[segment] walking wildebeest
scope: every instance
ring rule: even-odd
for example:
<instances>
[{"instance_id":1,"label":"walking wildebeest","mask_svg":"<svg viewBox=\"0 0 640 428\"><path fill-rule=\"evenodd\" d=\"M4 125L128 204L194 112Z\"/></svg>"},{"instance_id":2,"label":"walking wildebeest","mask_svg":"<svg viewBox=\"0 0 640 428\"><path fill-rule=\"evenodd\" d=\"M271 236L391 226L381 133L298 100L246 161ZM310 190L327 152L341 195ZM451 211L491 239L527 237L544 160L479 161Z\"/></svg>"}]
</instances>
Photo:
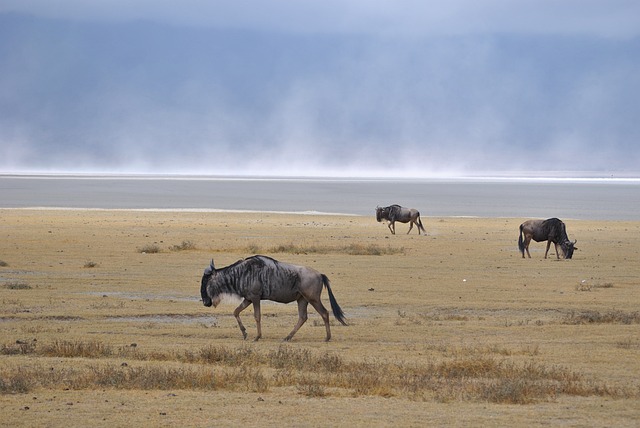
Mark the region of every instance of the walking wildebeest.
<instances>
[{"instance_id":1,"label":"walking wildebeest","mask_svg":"<svg viewBox=\"0 0 640 428\"><path fill-rule=\"evenodd\" d=\"M529 245L532 238L535 242L547 241L547 245L545 253L545 260L552 242L555 246L557 259L559 259L558 245L560 245L565 259L571 259L574 251L578 248L573 245L578 241L571 242L568 238L566 231L565 224L557 218L551 218L546 220L530 220L526 221L519 226L520 232L518 241L518 245L523 258L525 257L525 249L529 258L531 258L529 251Z\"/></svg>"},{"instance_id":2,"label":"walking wildebeest","mask_svg":"<svg viewBox=\"0 0 640 428\"><path fill-rule=\"evenodd\" d=\"M242 297L243 301L233 312L245 340L247 336L246 330L240 319L240 313L252 303L257 329L256 341L262 337L260 300L268 300L284 303L297 301L299 317L297 324L284 340L288 342L307 320L307 305L310 303L322 317L326 330L326 341L330 340L331 336L328 311L321 302L321 295L323 284L327 289L333 314L340 323L346 325L343 312L334 297L327 276L307 267L283 263L266 256L256 255L220 269L215 269L213 261L205 270L201 282L201 293L203 304L208 307L218 305L225 294Z\"/></svg>"},{"instance_id":3,"label":"walking wildebeest","mask_svg":"<svg viewBox=\"0 0 640 428\"><path fill-rule=\"evenodd\" d=\"M419 235L422 230L426 234L425 230L420 219L420 215L419 211L413 208L406 208L396 204L386 207L376 207L376 218L378 222L385 220L389 221L388 227L392 234L395 234L395 222L410 223L410 227L407 233L408 235L412 229L414 224L416 224Z\"/></svg>"}]
</instances>

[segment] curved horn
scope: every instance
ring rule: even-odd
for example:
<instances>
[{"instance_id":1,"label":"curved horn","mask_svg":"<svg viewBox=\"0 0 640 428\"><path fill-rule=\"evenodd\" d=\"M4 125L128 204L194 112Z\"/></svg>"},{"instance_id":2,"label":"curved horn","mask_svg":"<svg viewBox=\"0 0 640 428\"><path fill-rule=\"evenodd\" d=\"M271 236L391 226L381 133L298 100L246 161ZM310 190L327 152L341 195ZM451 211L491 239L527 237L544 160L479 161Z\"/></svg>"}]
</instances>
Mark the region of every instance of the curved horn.
<instances>
[{"instance_id":1,"label":"curved horn","mask_svg":"<svg viewBox=\"0 0 640 428\"><path fill-rule=\"evenodd\" d=\"M205 267L204 274L207 275L208 275L215 271L215 269L213 259L211 259L210 266L209 265L206 269Z\"/></svg>"}]
</instances>

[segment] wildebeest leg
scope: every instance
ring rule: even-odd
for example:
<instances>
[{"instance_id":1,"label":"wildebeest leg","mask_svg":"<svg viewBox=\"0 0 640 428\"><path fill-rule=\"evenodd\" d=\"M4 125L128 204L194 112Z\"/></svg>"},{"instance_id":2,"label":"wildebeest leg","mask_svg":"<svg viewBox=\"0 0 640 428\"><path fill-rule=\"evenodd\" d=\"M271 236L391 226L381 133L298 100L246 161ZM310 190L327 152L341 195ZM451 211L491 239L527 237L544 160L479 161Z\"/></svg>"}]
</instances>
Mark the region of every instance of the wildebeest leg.
<instances>
[{"instance_id":1,"label":"wildebeest leg","mask_svg":"<svg viewBox=\"0 0 640 428\"><path fill-rule=\"evenodd\" d=\"M547 255L550 248L551 242L549 239L547 242L547 244L544 258L547 259ZM557 252L557 249L556 250Z\"/></svg>"},{"instance_id":2,"label":"wildebeest leg","mask_svg":"<svg viewBox=\"0 0 640 428\"><path fill-rule=\"evenodd\" d=\"M555 249L557 258L558 260L560 259L559 254L558 248L558 244L554 242ZM563 253L564 255L564 250Z\"/></svg>"},{"instance_id":3,"label":"wildebeest leg","mask_svg":"<svg viewBox=\"0 0 640 428\"><path fill-rule=\"evenodd\" d=\"M408 234L409 234L413 227L414 221L412 220L411 219L409 223L410 225L409 229L407 233Z\"/></svg>"},{"instance_id":4,"label":"wildebeest leg","mask_svg":"<svg viewBox=\"0 0 640 428\"><path fill-rule=\"evenodd\" d=\"M395 235L395 222L391 222L388 224L389 230L390 228L391 233Z\"/></svg>"},{"instance_id":5,"label":"wildebeest leg","mask_svg":"<svg viewBox=\"0 0 640 428\"><path fill-rule=\"evenodd\" d=\"M325 341L330 341L331 337L330 327L329 320L329 314L327 310L323 305L321 301L317 300L313 300L310 302L323 319L325 325L326 331L326 337Z\"/></svg>"},{"instance_id":6,"label":"wildebeest leg","mask_svg":"<svg viewBox=\"0 0 640 428\"><path fill-rule=\"evenodd\" d=\"M247 335L246 330L240 318L240 313L245 309L251 304L251 301L244 299L242 303L235 309L234 314L240 329L243 335L243 338L246 339Z\"/></svg>"},{"instance_id":7,"label":"wildebeest leg","mask_svg":"<svg viewBox=\"0 0 640 428\"><path fill-rule=\"evenodd\" d=\"M260 300L258 300L253 302L254 313L254 317L256 322L257 328L257 335L254 340L254 341L258 341L261 337L262 336L261 331L261 313Z\"/></svg>"},{"instance_id":8,"label":"wildebeest leg","mask_svg":"<svg viewBox=\"0 0 640 428\"><path fill-rule=\"evenodd\" d=\"M298 305L299 318L296 324L293 329L288 336L285 337L284 341L290 341L295 334L299 329L307 320L308 317L307 310L308 301L302 297L299 297L297 301Z\"/></svg>"},{"instance_id":9,"label":"wildebeest leg","mask_svg":"<svg viewBox=\"0 0 640 428\"><path fill-rule=\"evenodd\" d=\"M531 237L529 236L525 236L524 247L526 251L528 258L531 258L529 250L529 246L531 239ZM523 253L522 257L524 258L524 250Z\"/></svg>"}]
</instances>

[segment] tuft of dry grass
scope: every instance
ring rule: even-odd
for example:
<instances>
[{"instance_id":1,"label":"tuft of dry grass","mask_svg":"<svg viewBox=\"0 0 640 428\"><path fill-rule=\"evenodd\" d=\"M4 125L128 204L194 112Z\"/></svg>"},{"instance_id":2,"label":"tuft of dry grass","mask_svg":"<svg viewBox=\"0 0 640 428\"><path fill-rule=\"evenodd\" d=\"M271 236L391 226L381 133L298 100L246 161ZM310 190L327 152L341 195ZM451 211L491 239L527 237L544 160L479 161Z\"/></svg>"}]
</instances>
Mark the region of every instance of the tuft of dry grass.
<instances>
[{"instance_id":1,"label":"tuft of dry grass","mask_svg":"<svg viewBox=\"0 0 640 428\"><path fill-rule=\"evenodd\" d=\"M247 252L254 253L277 253L300 254L334 254L363 255L376 256L387 255L404 254L406 250L402 247L398 248L394 248L390 246L382 246L374 244L351 243L346 245L340 246L308 245L303 246L292 243L282 244L267 248L263 248L253 244L246 247Z\"/></svg>"},{"instance_id":2,"label":"tuft of dry grass","mask_svg":"<svg viewBox=\"0 0 640 428\"><path fill-rule=\"evenodd\" d=\"M0 345L0 355L25 355L34 353L36 345L36 341L28 341L18 340L14 343L10 344L4 344Z\"/></svg>"},{"instance_id":3,"label":"tuft of dry grass","mask_svg":"<svg viewBox=\"0 0 640 428\"><path fill-rule=\"evenodd\" d=\"M194 250L197 248L195 244L191 241L187 240L183 240L180 244L171 246L170 249L172 251L183 251Z\"/></svg>"},{"instance_id":4,"label":"tuft of dry grass","mask_svg":"<svg viewBox=\"0 0 640 428\"><path fill-rule=\"evenodd\" d=\"M22 347L3 345L1 349L6 356L20 353L59 358L85 358L97 360L83 369L74 368L54 370L45 370L40 366L5 368L0 372L0 393L27 392L37 387L83 389L105 388L124 389L222 389L264 392L273 387L295 387L300 394L310 397L325 397L329 389L342 389L354 396L408 396L418 400L432 397L440 401L482 401L511 404L527 404L555 398L559 395L579 396L638 397L638 392L628 391L585 379L583 375L561 367L549 366L534 362L519 364L509 360L485 356L456 357L449 359L418 364L379 360L348 362L331 352L313 352L308 349L297 349L283 345L272 351L259 351L247 346L232 348L221 346L208 346L197 351L145 352L131 346L115 350L110 346L96 341L84 342L56 341L46 345ZM102 359L114 356L127 357L131 362L118 365L102 363ZM177 367L158 366L153 361L177 363ZM148 362L134 366L133 361Z\"/></svg>"},{"instance_id":5,"label":"tuft of dry grass","mask_svg":"<svg viewBox=\"0 0 640 428\"><path fill-rule=\"evenodd\" d=\"M30 380L34 379L34 375L31 373L25 373L25 370L17 369L13 371L0 371L0 394L14 394L19 393L23 394L28 392L34 388L34 385L30 383Z\"/></svg>"},{"instance_id":6,"label":"tuft of dry grass","mask_svg":"<svg viewBox=\"0 0 640 428\"><path fill-rule=\"evenodd\" d=\"M616 342L616 346L621 349L640 349L640 341L636 339L628 338Z\"/></svg>"},{"instance_id":7,"label":"tuft of dry grass","mask_svg":"<svg viewBox=\"0 0 640 428\"><path fill-rule=\"evenodd\" d=\"M389 246L381 246L374 244L367 244L369 245L355 243L342 247L342 252L351 255L371 255L378 256L385 255L404 254L405 251L403 247L397 248L393 248Z\"/></svg>"},{"instance_id":8,"label":"tuft of dry grass","mask_svg":"<svg viewBox=\"0 0 640 428\"><path fill-rule=\"evenodd\" d=\"M114 354L112 347L108 345L98 341L82 342L84 341L55 341L49 344L41 346L37 351L38 354L47 357L78 358L96 358L109 357Z\"/></svg>"},{"instance_id":9,"label":"tuft of dry grass","mask_svg":"<svg viewBox=\"0 0 640 428\"><path fill-rule=\"evenodd\" d=\"M25 282L16 281L12 281L5 284L4 283L4 288L12 290L24 290L33 289L30 285Z\"/></svg>"},{"instance_id":10,"label":"tuft of dry grass","mask_svg":"<svg viewBox=\"0 0 640 428\"><path fill-rule=\"evenodd\" d=\"M312 398L322 398L327 395L325 387L316 380L311 377L307 378L302 377L300 381L296 388L298 392L302 395Z\"/></svg>"},{"instance_id":11,"label":"tuft of dry grass","mask_svg":"<svg viewBox=\"0 0 640 428\"><path fill-rule=\"evenodd\" d=\"M600 283L592 284L586 281L581 281L581 282L577 284L575 288L577 292L578 291L593 291L594 289L603 288L612 288L615 286L611 283Z\"/></svg>"},{"instance_id":12,"label":"tuft of dry grass","mask_svg":"<svg viewBox=\"0 0 640 428\"><path fill-rule=\"evenodd\" d=\"M578 312L573 311L566 315L562 321L563 324L570 324L574 325L581 324L623 324L627 325L632 324L640 324L640 311L629 312L614 310L602 313L594 310L586 310Z\"/></svg>"},{"instance_id":13,"label":"tuft of dry grass","mask_svg":"<svg viewBox=\"0 0 640 428\"><path fill-rule=\"evenodd\" d=\"M137 249L137 252L143 254L153 254L160 253L161 249L160 248L157 244L148 244L144 246Z\"/></svg>"}]
</instances>

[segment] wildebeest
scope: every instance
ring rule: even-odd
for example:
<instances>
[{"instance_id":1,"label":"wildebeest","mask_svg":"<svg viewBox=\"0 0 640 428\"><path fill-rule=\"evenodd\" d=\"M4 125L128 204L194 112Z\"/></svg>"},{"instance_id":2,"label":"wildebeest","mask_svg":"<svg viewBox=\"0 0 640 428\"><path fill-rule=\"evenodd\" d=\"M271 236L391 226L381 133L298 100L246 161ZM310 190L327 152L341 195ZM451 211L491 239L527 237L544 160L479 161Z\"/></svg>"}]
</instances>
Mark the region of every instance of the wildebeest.
<instances>
[{"instance_id":1,"label":"wildebeest","mask_svg":"<svg viewBox=\"0 0 640 428\"><path fill-rule=\"evenodd\" d=\"M518 243L519 249L524 259L525 255L525 250L529 258L531 258L529 251L529 245L532 238L535 242L547 241L547 245L545 253L545 260L552 242L555 246L557 259L559 259L558 245L560 245L565 259L571 259L574 251L578 248L573 245L578 241L571 242L568 238L566 231L565 224L557 218L551 218L546 220L528 220L521 224L519 228L520 232Z\"/></svg>"},{"instance_id":2,"label":"wildebeest","mask_svg":"<svg viewBox=\"0 0 640 428\"><path fill-rule=\"evenodd\" d=\"M224 295L235 295L243 298L242 302L233 312L245 340L247 336L246 330L238 315L252 303L254 310L254 316L257 326L256 342L262 337L260 300L268 300L284 303L297 301L299 318L293 329L284 340L289 341L307 320L307 307L310 302L323 319L326 330L326 341L330 340L331 336L328 311L321 302L321 295L323 284L327 289L333 314L340 323L346 325L344 315L333 294L327 276L307 267L280 262L272 258L260 255L255 255L220 269L215 269L213 260L205 270L201 282L201 293L203 304L208 307L218 305Z\"/></svg>"},{"instance_id":3,"label":"wildebeest","mask_svg":"<svg viewBox=\"0 0 640 428\"><path fill-rule=\"evenodd\" d=\"M397 221L403 223L410 222L410 227L407 235L412 230L414 223L417 227L419 235L421 231L427 234L420 219L420 215L419 211L413 208L406 208L396 204L385 207L376 207L376 218L378 222L385 220L389 221L388 227L392 234L395 234L395 222Z\"/></svg>"}]
</instances>

